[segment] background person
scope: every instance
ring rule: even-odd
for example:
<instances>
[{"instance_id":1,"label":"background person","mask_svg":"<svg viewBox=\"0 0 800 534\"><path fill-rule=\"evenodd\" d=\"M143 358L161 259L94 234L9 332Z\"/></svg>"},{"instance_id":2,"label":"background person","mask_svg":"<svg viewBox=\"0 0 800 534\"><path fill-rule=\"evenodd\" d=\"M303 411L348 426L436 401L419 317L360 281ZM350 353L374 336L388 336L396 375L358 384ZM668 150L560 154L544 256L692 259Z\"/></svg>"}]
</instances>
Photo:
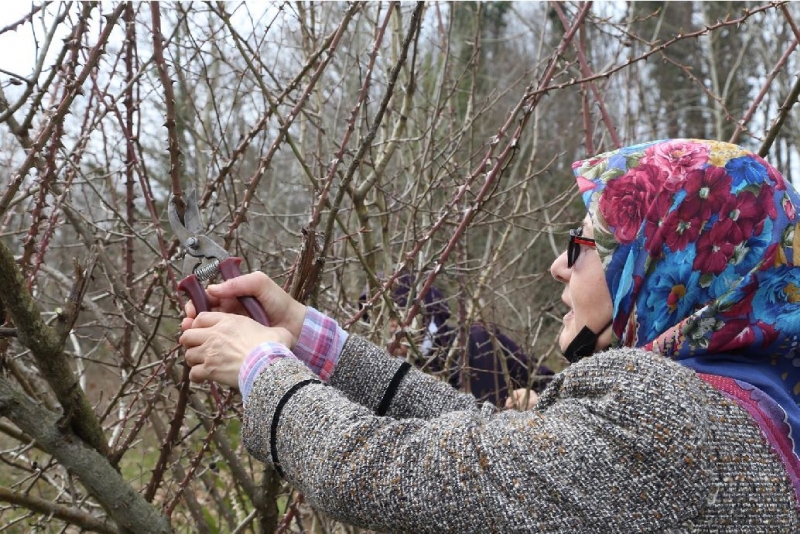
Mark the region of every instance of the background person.
<instances>
[{"instance_id":1,"label":"background person","mask_svg":"<svg viewBox=\"0 0 800 534\"><path fill-rule=\"evenodd\" d=\"M468 391L480 401L489 402L498 407L504 406L510 397L509 391L518 390L519 406L522 406L522 398L534 399L544 388L553 374L549 368L529 356L495 324L479 321L472 322L467 327L466 348L451 355L451 350L458 341L459 332L448 323L451 313L445 296L439 287L432 285L421 300L420 313L423 334L417 345L418 352L423 360L418 364L462 391ZM406 270L396 280L391 291L392 301L401 309L406 308L415 278ZM406 346L402 342L394 356L410 357ZM367 300L367 289L358 297L362 306ZM390 332L394 333L397 326L395 321L390 319ZM468 384L462 381L463 376L468 377ZM364 314L365 320L369 320L369 314Z\"/></svg>"}]
</instances>

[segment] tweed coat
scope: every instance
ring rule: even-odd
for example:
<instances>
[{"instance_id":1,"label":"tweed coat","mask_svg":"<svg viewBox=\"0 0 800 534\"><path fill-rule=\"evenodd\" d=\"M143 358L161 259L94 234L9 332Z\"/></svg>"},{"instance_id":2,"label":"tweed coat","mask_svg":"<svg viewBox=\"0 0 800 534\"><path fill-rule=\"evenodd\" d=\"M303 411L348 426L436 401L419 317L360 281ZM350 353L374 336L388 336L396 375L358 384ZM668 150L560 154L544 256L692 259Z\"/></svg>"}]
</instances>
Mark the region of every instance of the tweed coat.
<instances>
[{"instance_id":1,"label":"tweed coat","mask_svg":"<svg viewBox=\"0 0 800 534\"><path fill-rule=\"evenodd\" d=\"M542 395L536 408L528 412L499 411L391 357L364 339L350 335L329 384L321 384L298 360L284 359L267 366L256 380L245 407L243 437L250 454L275 467L319 510L345 522L384 532L800 532L797 500L780 459L746 411L699 378L695 372L661 356L638 349L613 349L587 358L560 373Z\"/></svg>"}]
</instances>

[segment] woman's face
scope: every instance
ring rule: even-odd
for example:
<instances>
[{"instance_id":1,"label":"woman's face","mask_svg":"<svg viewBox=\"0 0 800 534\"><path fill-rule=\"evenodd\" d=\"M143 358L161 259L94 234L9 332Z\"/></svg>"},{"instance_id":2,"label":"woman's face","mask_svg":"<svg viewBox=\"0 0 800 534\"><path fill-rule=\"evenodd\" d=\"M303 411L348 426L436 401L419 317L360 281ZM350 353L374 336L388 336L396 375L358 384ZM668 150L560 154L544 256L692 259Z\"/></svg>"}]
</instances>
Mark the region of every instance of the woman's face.
<instances>
[{"instance_id":1,"label":"woman's face","mask_svg":"<svg viewBox=\"0 0 800 534\"><path fill-rule=\"evenodd\" d=\"M562 294L562 300L571 310L564 316L562 329L559 335L559 345L563 352L586 325L595 333L599 333L611 320L613 313L612 299L607 285L600 257L594 248L582 245L577 259L571 268L568 265L566 250L556 258L551 266L551 276L565 284ZM599 337L595 350L603 350L611 344L611 328L606 328ZM594 237L591 219L587 216L583 223L583 237L592 239Z\"/></svg>"}]
</instances>

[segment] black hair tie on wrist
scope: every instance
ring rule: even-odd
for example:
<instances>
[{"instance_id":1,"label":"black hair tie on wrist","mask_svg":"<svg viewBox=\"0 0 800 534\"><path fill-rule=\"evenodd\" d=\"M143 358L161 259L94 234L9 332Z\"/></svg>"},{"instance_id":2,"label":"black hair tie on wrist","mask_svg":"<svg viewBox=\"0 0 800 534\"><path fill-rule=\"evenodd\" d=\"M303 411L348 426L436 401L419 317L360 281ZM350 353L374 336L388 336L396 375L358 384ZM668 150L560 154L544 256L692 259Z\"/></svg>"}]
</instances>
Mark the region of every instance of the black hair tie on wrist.
<instances>
[{"instance_id":1,"label":"black hair tie on wrist","mask_svg":"<svg viewBox=\"0 0 800 534\"><path fill-rule=\"evenodd\" d=\"M279 475L283 478L284 474L280 466L277 455L276 433L280 415L285 405L292 396L303 387L312 384L323 384L319 379L307 379L297 383L288 390L279 401L272 418L270 433L270 450L272 462Z\"/></svg>"}]
</instances>

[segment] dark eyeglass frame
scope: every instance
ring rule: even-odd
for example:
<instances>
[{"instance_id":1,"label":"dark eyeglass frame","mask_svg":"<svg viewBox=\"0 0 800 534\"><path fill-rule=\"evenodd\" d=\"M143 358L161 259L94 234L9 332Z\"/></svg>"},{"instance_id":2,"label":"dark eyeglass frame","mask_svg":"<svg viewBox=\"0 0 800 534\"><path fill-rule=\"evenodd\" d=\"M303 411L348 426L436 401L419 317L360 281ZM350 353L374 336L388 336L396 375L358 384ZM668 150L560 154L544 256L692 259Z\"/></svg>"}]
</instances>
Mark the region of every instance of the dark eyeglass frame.
<instances>
[{"instance_id":1,"label":"dark eyeglass frame","mask_svg":"<svg viewBox=\"0 0 800 534\"><path fill-rule=\"evenodd\" d=\"M580 252L580 245L596 248L596 240L588 238L582 236L582 229L580 226L579 228L570 230L569 233L570 237L567 252L567 257L568 267L572 268L579 256Z\"/></svg>"}]
</instances>

